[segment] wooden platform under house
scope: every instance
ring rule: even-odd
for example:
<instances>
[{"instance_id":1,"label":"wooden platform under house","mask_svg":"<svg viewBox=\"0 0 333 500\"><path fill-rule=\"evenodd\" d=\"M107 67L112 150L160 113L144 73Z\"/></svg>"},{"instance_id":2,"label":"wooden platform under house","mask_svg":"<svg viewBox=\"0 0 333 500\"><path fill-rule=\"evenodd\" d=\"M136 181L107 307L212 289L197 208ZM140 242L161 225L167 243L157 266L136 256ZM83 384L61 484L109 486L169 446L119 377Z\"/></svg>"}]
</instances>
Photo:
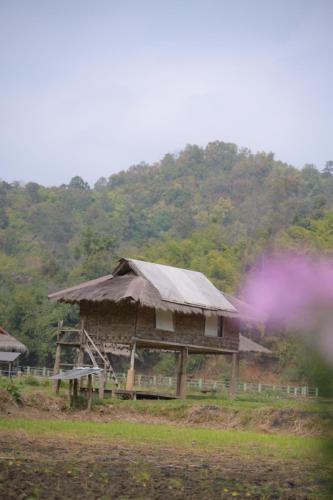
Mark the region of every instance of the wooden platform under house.
<instances>
[{"instance_id":1,"label":"wooden platform under house","mask_svg":"<svg viewBox=\"0 0 333 500\"><path fill-rule=\"evenodd\" d=\"M102 368L99 396L103 397L107 371L118 385L108 354L129 355L129 366L127 377L126 390L133 391L134 382L136 351L141 348L174 351L178 352L177 388L176 395L185 399L187 386L186 369L188 356L192 354L218 354L232 357L231 393L235 393L237 385L240 352L244 351L261 352L270 351L240 334L241 319L254 320L254 315L250 307L238 300L224 294L211 283L206 276L199 272L132 259L122 258L113 273L49 295L50 300L80 305L80 328L73 330L60 324L58 332L55 362L55 373L59 372L62 347L69 346L77 349L76 366L82 366L85 353L89 356L93 366Z\"/></svg>"}]
</instances>

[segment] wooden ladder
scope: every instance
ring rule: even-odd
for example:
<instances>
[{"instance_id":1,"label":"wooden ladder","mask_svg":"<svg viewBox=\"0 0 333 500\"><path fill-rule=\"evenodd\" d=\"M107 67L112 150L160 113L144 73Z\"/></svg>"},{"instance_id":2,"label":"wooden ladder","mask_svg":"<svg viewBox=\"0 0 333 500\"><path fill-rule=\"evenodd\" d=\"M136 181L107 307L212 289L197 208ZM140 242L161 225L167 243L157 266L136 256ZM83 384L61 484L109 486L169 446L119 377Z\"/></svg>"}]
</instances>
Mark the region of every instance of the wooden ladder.
<instances>
[{"instance_id":1,"label":"wooden ladder","mask_svg":"<svg viewBox=\"0 0 333 500\"><path fill-rule=\"evenodd\" d=\"M103 342L98 346L91 337L85 329L83 329L83 333L85 338L84 347L85 350L89 356L92 362L94 367L101 367L101 363L104 371L111 373L111 377L117 388L119 388L119 383L117 379L116 374L110 361L106 353L105 352Z\"/></svg>"}]
</instances>

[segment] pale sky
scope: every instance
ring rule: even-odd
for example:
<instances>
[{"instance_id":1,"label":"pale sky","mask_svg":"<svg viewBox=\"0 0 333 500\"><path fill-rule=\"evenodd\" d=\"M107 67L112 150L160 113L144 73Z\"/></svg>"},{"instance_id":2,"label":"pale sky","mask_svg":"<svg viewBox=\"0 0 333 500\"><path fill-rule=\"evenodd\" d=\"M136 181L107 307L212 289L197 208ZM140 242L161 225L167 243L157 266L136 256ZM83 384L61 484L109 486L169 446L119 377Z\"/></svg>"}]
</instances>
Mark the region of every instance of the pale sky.
<instances>
[{"instance_id":1,"label":"pale sky","mask_svg":"<svg viewBox=\"0 0 333 500\"><path fill-rule=\"evenodd\" d=\"M93 184L98 179L143 161L155 162L169 152L176 153L188 143L204 146L210 141L221 140L258 150L273 151L277 158L299 167L312 162L320 168L333 157L333 0L227 0L117 0L0 0L0 177L9 182L14 180L33 181L48 185L66 183L76 174Z\"/></svg>"}]
</instances>

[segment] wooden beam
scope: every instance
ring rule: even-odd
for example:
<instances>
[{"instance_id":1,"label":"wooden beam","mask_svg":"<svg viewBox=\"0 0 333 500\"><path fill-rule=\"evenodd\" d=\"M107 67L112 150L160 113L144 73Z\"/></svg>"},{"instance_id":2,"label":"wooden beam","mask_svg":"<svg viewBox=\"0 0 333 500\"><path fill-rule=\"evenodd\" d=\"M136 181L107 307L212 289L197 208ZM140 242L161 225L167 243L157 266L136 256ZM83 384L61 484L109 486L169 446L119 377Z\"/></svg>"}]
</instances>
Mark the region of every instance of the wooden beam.
<instances>
[{"instance_id":1,"label":"wooden beam","mask_svg":"<svg viewBox=\"0 0 333 500\"><path fill-rule=\"evenodd\" d=\"M137 346L146 347L150 347L158 349L166 349L178 351L184 348L191 352L198 354L232 354L238 352L236 349L229 349L214 347L209 347L190 344L185 344L176 342L164 341L160 341L148 339L140 338L136 337L135 340Z\"/></svg>"},{"instance_id":2,"label":"wooden beam","mask_svg":"<svg viewBox=\"0 0 333 500\"><path fill-rule=\"evenodd\" d=\"M73 347L80 347L80 343L78 342L67 342L59 340L59 341L56 342L57 345Z\"/></svg>"}]
</instances>

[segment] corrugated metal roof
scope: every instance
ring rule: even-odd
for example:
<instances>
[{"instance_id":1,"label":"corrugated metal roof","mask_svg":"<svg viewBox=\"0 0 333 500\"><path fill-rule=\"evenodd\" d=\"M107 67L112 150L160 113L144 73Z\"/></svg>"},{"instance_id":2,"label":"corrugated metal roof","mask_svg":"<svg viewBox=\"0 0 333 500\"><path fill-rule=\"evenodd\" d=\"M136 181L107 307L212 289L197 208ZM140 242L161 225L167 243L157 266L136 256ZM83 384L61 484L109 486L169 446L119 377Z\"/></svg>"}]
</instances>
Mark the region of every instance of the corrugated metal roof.
<instances>
[{"instance_id":1,"label":"corrugated metal roof","mask_svg":"<svg viewBox=\"0 0 333 500\"><path fill-rule=\"evenodd\" d=\"M51 378L55 380L62 380L79 379L83 377L87 376L91 374L99 374L102 370L101 368L95 367L78 367L71 370L66 371L53 376Z\"/></svg>"},{"instance_id":2,"label":"corrugated metal roof","mask_svg":"<svg viewBox=\"0 0 333 500\"><path fill-rule=\"evenodd\" d=\"M19 357L21 353L19 352L10 352L0 351L0 362L12 362L16 360Z\"/></svg>"},{"instance_id":3,"label":"corrugated metal roof","mask_svg":"<svg viewBox=\"0 0 333 500\"><path fill-rule=\"evenodd\" d=\"M205 275L199 272L153 263L132 259L125 259L131 266L134 270L148 280L158 291L162 299L161 300L194 306L206 309L218 309L236 313L236 309L212 283L208 279Z\"/></svg>"}]
</instances>

